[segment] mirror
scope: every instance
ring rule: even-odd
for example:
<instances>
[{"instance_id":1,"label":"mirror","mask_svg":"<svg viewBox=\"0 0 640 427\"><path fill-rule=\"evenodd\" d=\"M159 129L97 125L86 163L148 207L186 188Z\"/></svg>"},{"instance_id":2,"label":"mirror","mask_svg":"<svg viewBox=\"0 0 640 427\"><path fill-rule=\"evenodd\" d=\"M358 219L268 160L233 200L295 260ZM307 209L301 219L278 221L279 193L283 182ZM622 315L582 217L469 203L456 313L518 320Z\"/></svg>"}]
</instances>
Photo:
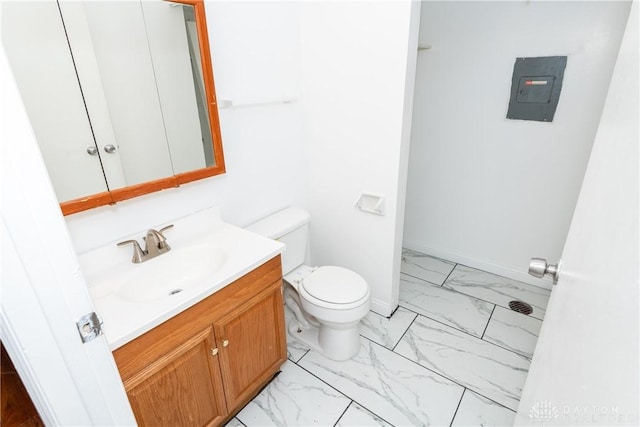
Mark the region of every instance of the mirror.
<instances>
[{"instance_id":1,"label":"mirror","mask_svg":"<svg viewBox=\"0 0 640 427\"><path fill-rule=\"evenodd\" d=\"M119 201L222 173L225 171L203 0L150 1L29 2L3 2L2 39L64 215Z\"/></svg>"}]
</instances>

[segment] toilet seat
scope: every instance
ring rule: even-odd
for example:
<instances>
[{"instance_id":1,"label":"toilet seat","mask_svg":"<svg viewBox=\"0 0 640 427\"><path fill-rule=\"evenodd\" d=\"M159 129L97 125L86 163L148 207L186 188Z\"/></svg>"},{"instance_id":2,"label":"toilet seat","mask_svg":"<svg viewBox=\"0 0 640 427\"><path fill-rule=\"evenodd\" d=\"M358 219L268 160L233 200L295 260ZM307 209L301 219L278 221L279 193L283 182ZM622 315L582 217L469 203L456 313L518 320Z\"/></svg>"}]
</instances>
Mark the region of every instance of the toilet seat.
<instances>
[{"instance_id":1,"label":"toilet seat","mask_svg":"<svg viewBox=\"0 0 640 427\"><path fill-rule=\"evenodd\" d=\"M323 306L329 304L333 306L337 309L345 309L359 305L363 299L368 299L370 291L367 283L361 276L354 272L345 268L333 266L324 266L316 269L299 283L299 291L302 291L308 301Z\"/></svg>"}]
</instances>

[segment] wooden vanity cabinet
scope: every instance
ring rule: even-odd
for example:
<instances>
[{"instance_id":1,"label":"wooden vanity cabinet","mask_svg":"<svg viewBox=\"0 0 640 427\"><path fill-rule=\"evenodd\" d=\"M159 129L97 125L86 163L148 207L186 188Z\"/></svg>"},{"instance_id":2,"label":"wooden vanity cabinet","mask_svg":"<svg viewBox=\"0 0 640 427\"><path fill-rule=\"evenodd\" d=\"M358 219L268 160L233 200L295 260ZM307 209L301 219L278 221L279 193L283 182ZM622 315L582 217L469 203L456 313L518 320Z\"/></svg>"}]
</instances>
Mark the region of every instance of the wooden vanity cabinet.
<instances>
[{"instance_id":1,"label":"wooden vanity cabinet","mask_svg":"<svg viewBox=\"0 0 640 427\"><path fill-rule=\"evenodd\" d=\"M226 287L139 337L114 351L114 357L137 421L140 426L214 426L225 422L253 397L273 376L287 357L282 292L282 276L279 255Z\"/></svg>"},{"instance_id":2,"label":"wooden vanity cabinet","mask_svg":"<svg viewBox=\"0 0 640 427\"><path fill-rule=\"evenodd\" d=\"M188 339L172 352L162 356L125 382L125 387L138 424L142 426L215 425L223 421L227 413L219 365L212 359L210 349L215 346L213 327L209 327Z\"/></svg>"}]
</instances>

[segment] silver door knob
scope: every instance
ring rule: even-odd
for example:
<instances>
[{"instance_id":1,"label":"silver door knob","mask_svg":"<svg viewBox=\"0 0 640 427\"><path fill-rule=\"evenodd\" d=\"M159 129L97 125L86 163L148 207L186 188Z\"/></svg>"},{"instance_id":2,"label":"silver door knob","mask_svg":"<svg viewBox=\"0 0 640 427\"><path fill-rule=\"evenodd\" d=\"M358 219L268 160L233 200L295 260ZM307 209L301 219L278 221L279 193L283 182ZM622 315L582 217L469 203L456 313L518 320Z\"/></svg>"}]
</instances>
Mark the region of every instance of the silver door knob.
<instances>
[{"instance_id":1,"label":"silver door knob","mask_svg":"<svg viewBox=\"0 0 640 427\"><path fill-rule=\"evenodd\" d=\"M551 265L547 263L546 259L538 258L532 258L530 262L529 267L528 273L533 276L538 278L542 278L547 275L553 278L553 284L557 283L558 277L558 265Z\"/></svg>"},{"instance_id":2,"label":"silver door knob","mask_svg":"<svg viewBox=\"0 0 640 427\"><path fill-rule=\"evenodd\" d=\"M109 144L104 146L104 151L111 154L112 152L113 154L116 150L116 147L113 145Z\"/></svg>"},{"instance_id":3,"label":"silver door knob","mask_svg":"<svg viewBox=\"0 0 640 427\"><path fill-rule=\"evenodd\" d=\"M87 147L86 151L89 155L94 156L98 154L98 150L96 146L91 146Z\"/></svg>"}]
</instances>

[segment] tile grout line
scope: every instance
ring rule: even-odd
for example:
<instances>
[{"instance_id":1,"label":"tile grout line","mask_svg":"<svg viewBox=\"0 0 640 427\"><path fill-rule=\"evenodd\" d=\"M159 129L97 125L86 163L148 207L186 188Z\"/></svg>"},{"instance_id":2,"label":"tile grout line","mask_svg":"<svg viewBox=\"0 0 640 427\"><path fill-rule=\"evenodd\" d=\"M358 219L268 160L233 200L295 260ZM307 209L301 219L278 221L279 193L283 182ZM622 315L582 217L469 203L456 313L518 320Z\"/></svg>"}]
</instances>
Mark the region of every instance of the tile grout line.
<instances>
[{"instance_id":1,"label":"tile grout line","mask_svg":"<svg viewBox=\"0 0 640 427\"><path fill-rule=\"evenodd\" d=\"M296 363L302 359L302 358L306 356L306 355L310 350L311 349L307 349L301 357L296 361L295 361L291 359L288 360L290 360L294 363L298 364Z\"/></svg>"},{"instance_id":2,"label":"tile grout line","mask_svg":"<svg viewBox=\"0 0 640 427\"><path fill-rule=\"evenodd\" d=\"M388 335L390 340L391 348L387 347L387 343L375 341L375 339L383 337L375 333L380 331L375 328L376 324L371 330L375 330L373 335L377 338L370 338L362 332L359 333L359 336L366 338L383 346L388 349L392 351L404 335L411 325L415 319L417 315L414 311L407 309L399 304L394 311L393 315L398 312L399 308L409 313L406 313L414 316L411 322L409 322L400 336L395 343L391 339L391 334ZM386 317L372 311L369 311L382 319L387 321L390 328L393 321L390 317ZM402 323L398 321L397 323ZM359 330L362 331L362 328ZM385 331L383 328L383 332Z\"/></svg>"},{"instance_id":3,"label":"tile grout line","mask_svg":"<svg viewBox=\"0 0 640 427\"><path fill-rule=\"evenodd\" d=\"M426 257L437 260L445 264L453 265L449 273L445 276L445 282L449 276L454 269L457 265L457 263L451 261L436 257L416 251L408 250L416 254L421 255L414 258L422 258ZM402 271L402 266L400 273L420 280L437 286L441 286L442 284L438 285L438 284L419 276L418 276ZM404 261L401 263L416 267L420 270L440 274L444 274L440 272L435 270L429 270L421 266L417 263L411 263ZM404 253L407 249L403 247L402 252L401 258L405 257Z\"/></svg>"},{"instance_id":4,"label":"tile grout line","mask_svg":"<svg viewBox=\"0 0 640 427\"><path fill-rule=\"evenodd\" d=\"M489 322L490 324L493 317L493 313L497 306L496 304L491 311L491 314L482 334L481 340L488 343L504 349L511 352L523 357L530 362L533 358L533 352L530 357L525 354L519 352L515 350L518 350L513 348L503 346L492 341L486 340L485 341L484 336L487 332L487 329L489 329ZM536 344L538 341L539 336L536 336ZM541 322L543 320L536 319ZM536 317L532 317L533 320ZM535 345L534 348L535 351ZM512 325L515 326L517 325Z\"/></svg>"},{"instance_id":5,"label":"tile grout line","mask_svg":"<svg viewBox=\"0 0 640 427\"><path fill-rule=\"evenodd\" d=\"M397 341L394 345L393 348L389 349L391 352L395 353L395 350L397 346L402 340L413 324L418 317L419 314L407 309L407 310L412 312L416 315L405 330Z\"/></svg>"},{"instance_id":6,"label":"tile grout line","mask_svg":"<svg viewBox=\"0 0 640 427\"><path fill-rule=\"evenodd\" d=\"M538 286L522 281L523 280L514 279L505 275L498 274L464 264L455 262L442 258L435 257L421 252L413 251L414 252L421 255L439 260L445 263L454 264L454 269L458 266L467 268L488 274L519 283L536 288L545 290L551 293L554 288L548 289L542 286Z\"/></svg>"},{"instance_id":7,"label":"tile grout line","mask_svg":"<svg viewBox=\"0 0 640 427\"><path fill-rule=\"evenodd\" d=\"M398 353L394 353L401 357L441 377L446 379L457 385L474 393L490 401L515 413L517 411L510 408L503 404L496 401L495 399L488 397L480 392L476 389L468 385L465 385L444 375L444 374L437 372L434 370L418 363L410 359L405 356ZM518 402L521 399L517 398Z\"/></svg>"},{"instance_id":8,"label":"tile grout line","mask_svg":"<svg viewBox=\"0 0 640 427\"><path fill-rule=\"evenodd\" d=\"M386 423L392 426L395 425L388 421L378 414L374 412L365 405L350 397L327 382L312 372L307 369L303 366L301 366L296 363L300 368L313 377L325 384L329 387L336 391L351 401L347 407L354 403L370 412L374 415L379 418ZM384 346L386 350L390 350ZM378 343L373 343L376 344Z\"/></svg>"},{"instance_id":9,"label":"tile grout line","mask_svg":"<svg viewBox=\"0 0 640 427\"><path fill-rule=\"evenodd\" d=\"M391 423L378 414L374 412L366 406L336 388L312 372L307 369L303 366L299 365L298 362L292 362L296 365L301 369L324 384L328 387L334 390L351 401L347 407L351 406L351 403L354 403L370 412L383 421L391 426L395 425ZM366 337L361 337L370 341L375 344L383 348L388 351L392 351L374 341L372 341ZM310 349L299 359L302 360L312 350ZM336 423L342 418L341 414Z\"/></svg>"},{"instance_id":10,"label":"tile grout line","mask_svg":"<svg viewBox=\"0 0 640 427\"><path fill-rule=\"evenodd\" d=\"M466 388L466 390L470 391L470 392L478 395L487 400L488 400L494 404L514 413L515 415L517 412L517 410L514 410L484 395L476 391L469 388ZM520 399L518 399L519 403Z\"/></svg>"},{"instance_id":11,"label":"tile grout line","mask_svg":"<svg viewBox=\"0 0 640 427\"><path fill-rule=\"evenodd\" d=\"M486 299L480 298L469 294L452 288L444 287L442 288L447 290L461 294L474 299L498 306L508 310L510 310L511 309L507 306L503 305L500 303L490 301ZM536 318L536 317L529 315L529 317ZM537 319L542 321L544 319ZM512 298L516 298L514 297L509 297Z\"/></svg>"},{"instance_id":12,"label":"tile grout line","mask_svg":"<svg viewBox=\"0 0 640 427\"><path fill-rule=\"evenodd\" d=\"M392 351L396 355L415 365L451 382L452 383L461 387L464 389L468 389L469 387L438 372L415 361L410 359L402 354ZM474 390L470 390L473 392L499 405L511 410L504 405L497 402L479 393ZM363 337L372 343L390 352L391 350L368 338ZM386 422L388 422L378 415L371 411L373 413L377 416L382 419ZM361 406L365 407L364 406L357 403Z\"/></svg>"},{"instance_id":13,"label":"tile grout line","mask_svg":"<svg viewBox=\"0 0 640 427\"><path fill-rule=\"evenodd\" d=\"M444 287L444 284L449 278L455 270L459 264L458 263L454 263L454 267L452 269L441 284L438 286L443 287Z\"/></svg>"},{"instance_id":14,"label":"tile grout line","mask_svg":"<svg viewBox=\"0 0 640 427\"><path fill-rule=\"evenodd\" d=\"M424 282L446 290L478 300L486 303L491 304L498 306L507 310L512 310L507 305L509 304L505 305L484 299L449 287L444 287L444 281L442 285L438 285L431 282ZM544 322L544 316L540 316L543 318L537 317L541 315L535 313L535 310L533 314L528 315L522 314L528 317L536 319ZM510 298L519 299L519 298L510 296ZM493 273L484 272L488 274L492 274ZM483 271L482 269L478 271Z\"/></svg>"},{"instance_id":15,"label":"tile grout line","mask_svg":"<svg viewBox=\"0 0 640 427\"><path fill-rule=\"evenodd\" d=\"M485 300L456 290L451 288L445 288L444 285L451 275L456 268L460 266L472 269L487 274L499 277L505 279L514 281L529 286L536 287L536 286L507 277L496 274L480 269L472 267L440 258L432 257L427 254L421 254L423 255L438 259L444 262L454 264L454 266L445 279L440 285L438 285L423 278L406 273L401 270L401 274L407 275L443 288L466 295L473 298L493 304L498 305L506 309L510 309L510 308L501 304L490 301ZM542 319L533 315L528 316L543 321L544 319L544 315ZM518 298L509 296L511 298L520 299ZM540 288L543 289L547 288Z\"/></svg>"},{"instance_id":16,"label":"tile grout line","mask_svg":"<svg viewBox=\"0 0 640 427\"><path fill-rule=\"evenodd\" d=\"M466 386L463 390L462 394L459 401L455 411L454 412L451 422L449 423L449 427L451 427L454 421L463 399L465 394L467 390Z\"/></svg>"},{"instance_id":17,"label":"tile grout line","mask_svg":"<svg viewBox=\"0 0 640 427\"><path fill-rule=\"evenodd\" d=\"M507 304L503 305L502 303L494 302L460 291L449 287L444 287L444 282L442 286L445 289L465 295L472 298L492 304L496 305L508 310L512 310ZM536 306L534 312L529 315L525 316L533 318L543 321L544 319L544 315L538 314L537 311L539 311ZM526 303L527 302L517 296L505 295L510 299L514 299L522 301ZM493 274L482 270L477 270L487 274ZM471 286L484 287L480 285L472 284ZM541 317L535 317L539 315ZM546 315L546 309L545 312Z\"/></svg>"},{"instance_id":18,"label":"tile grout line","mask_svg":"<svg viewBox=\"0 0 640 427\"><path fill-rule=\"evenodd\" d=\"M495 304L488 319L487 323L481 336L480 339L484 341L483 338L490 323L494 312L496 307L496 305ZM489 342L487 341L486 341L484 342Z\"/></svg>"},{"instance_id":19,"label":"tile grout line","mask_svg":"<svg viewBox=\"0 0 640 427\"><path fill-rule=\"evenodd\" d=\"M531 362L532 358L523 355L509 348L504 347L493 342L485 340L479 337L468 332L447 324L436 319L431 318L427 315L421 314L409 309L410 308L402 307L410 311L411 311L417 315L413 322L412 322L410 326L416 321L418 316L421 316L426 318L437 323L463 333L471 337L504 350L508 351L516 355L524 358ZM392 351L396 352L395 349L406 333L409 327L402 336ZM371 342L376 342L370 339L369 339ZM363 336L364 338L368 338Z\"/></svg>"},{"instance_id":20,"label":"tile grout line","mask_svg":"<svg viewBox=\"0 0 640 427\"><path fill-rule=\"evenodd\" d=\"M391 350L378 343L367 337L363 337L372 343L382 348L392 352L397 355L421 368L425 369L432 373L441 377L463 388L464 389L474 393L506 409L515 413L516 411L510 408L503 404L498 402L494 399L486 396L479 391L475 388L464 384L430 368L419 363L401 354ZM383 418L371 411L371 412L382 419ZM364 406L357 402L360 406ZM519 397L517 400L520 401ZM503 347L497 346L501 348Z\"/></svg>"},{"instance_id":21,"label":"tile grout line","mask_svg":"<svg viewBox=\"0 0 640 427\"><path fill-rule=\"evenodd\" d=\"M461 295L480 301L498 306L507 310L511 310L509 306L503 304L491 301L472 295L453 288L448 287L444 287L444 285L451 275L455 269L455 267L447 276L442 284L439 285L435 283L428 281L424 279L401 272L401 273L406 275L420 280L430 285ZM539 320L544 322L544 315L540 316L535 310L534 313L525 316ZM494 274L481 270L477 270L487 274ZM520 299L514 296L509 296L509 298ZM461 265L463 264L456 264L456 267ZM402 305L400 301L398 305ZM408 307L402 306L406 309Z\"/></svg>"},{"instance_id":22,"label":"tile grout line","mask_svg":"<svg viewBox=\"0 0 640 427\"><path fill-rule=\"evenodd\" d=\"M445 375L419 363L397 352L393 351L393 353L414 364L457 385L464 388L469 390L474 393L479 395L486 399L511 411L518 412L499 402L495 401L495 399L490 398L478 391L474 388L468 385L466 385ZM391 351L383 346L368 338L362 337L381 347L385 349ZM519 397L517 400L520 401Z\"/></svg>"},{"instance_id":23,"label":"tile grout line","mask_svg":"<svg viewBox=\"0 0 640 427\"><path fill-rule=\"evenodd\" d=\"M389 351L409 362L415 365L449 381L461 387L465 390L469 390L474 393L492 402L513 412L517 412L503 404L498 402L493 399L486 396L474 388L472 388L446 376L407 357L394 351L389 349L367 337L361 336L363 338L384 350ZM296 362L289 360L307 373L338 393L351 401L347 408L353 403L355 403L373 414L385 422L392 426L394 425L368 407L369 406L364 405L333 386L304 367L298 364L312 350L307 350L307 352ZM412 323L413 324L417 318L417 315ZM343 416L344 412L343 413L338 420ZM238 419L241 423L243 422L239 419ZM400 339L398 343L402 340Z\"/></svg>"},{"instance_id":24,"label":"tile grout line","mask_svg":"<svg viewBox=\"0 0 640 427\"><path fill-rule=\"evenodd\" d=\"M400 274L403 275L416 279L417 279L423 282L436 286L442 286L430 281L423 278L406 273L401 271Z\"/></svg>"},{"instance_id":25,"label":"tile grout line","mask_svg":"<svg viewBox=\"0 0 640 427\"><path fill-rule=\"evenodd\" d=\"M335 427L340 421L349 408L351 407L354 401L352 399L348 406L345 409L340 415L337 420L333 425L333 427Z\"/></svg>"},{"instance_id":26,"label":"tile grout line","mask_svg":"<svg viewBox=\"0 0 640 427\"><path fill-rule=\"evenodd\" d=\"M497 344L493 342L484 340L480 337L463 330L447 324L441 321L428 316L428 315L420 313L404 306L400 306L404 309L413 313L417 315L411 322L398 341L391 350L395 353L395 349L402 340L416 320L421 316L447 327L463 333L464 334L481 341L511 352L520 356L522 355L512 350ZM361 337L366 338L370 341L379 344L371 339L364 336L365 335L360 335ZM493 314L493 309L489 316L489 320ZM485 332L489 323L488 321L485 327ZM495 309L495 303L493 308ZM484 337L484 332L482 334ZM528 358L528 356L527 359L532 360Z\"/></svg>"},{"instance_id":27,"label":"tile grout line","mask_svg":"<svg viewBox=\"0 0 640 427\"><path fill-rule=\"evenodd\" d=\"M411 323L409 327L401 337L398 342L399 343L402 339L406 333L417 319L420 315L421 316L438 323L445 326L449 327L465 334L477 339L481 339L475 335L471 334L468 332L450 325L421 313L414 311L406 307L402 307L408 310L417 315ZM392 351L396 351L395 350L396 345Z\"/></svg>"},{"instance_id":28,"label":"tile grout line","mask_svg":"<svg viewBox=\"0 0 640 427\"><path fill-rule=\"evenodd\" d=\"M491 402L512 412L518 412L497 401L483 394L474 388L470 388L470 386L461 384L461 383L446 376L400 354L395 352L374 341L369 338L363 336L361 337L385 350L390 351L396 355L410 362L415 365L449 381L463 388L463 393L453 416L452 423L455 418L463 397L467 390L476 394ZM297 363L292 361L295 364L307 373L351 401L345 410L334 424L334 427L344 415L348 409L354 403L365 409L391 426L395 426L380 415L369 408L328 383L324 380ZM311 351L309 350L305 354L305 356ZM245 427L247 426L238 419Z\"/></svg>"},{"instance_id":29,"label":"tile grout line","mask_svg":"<svg viewBox=\"0 0 640 427\"><path fill-rule=\"evenodd\" d=\"M531 363L533 355L531 357L527 355L520 353L509 347L503 346L490 341L484 340L484 339L481 341L486 342L492 344L500 348L511 352L526 359L529 363Z\"/></svg>"}]
</instances>

